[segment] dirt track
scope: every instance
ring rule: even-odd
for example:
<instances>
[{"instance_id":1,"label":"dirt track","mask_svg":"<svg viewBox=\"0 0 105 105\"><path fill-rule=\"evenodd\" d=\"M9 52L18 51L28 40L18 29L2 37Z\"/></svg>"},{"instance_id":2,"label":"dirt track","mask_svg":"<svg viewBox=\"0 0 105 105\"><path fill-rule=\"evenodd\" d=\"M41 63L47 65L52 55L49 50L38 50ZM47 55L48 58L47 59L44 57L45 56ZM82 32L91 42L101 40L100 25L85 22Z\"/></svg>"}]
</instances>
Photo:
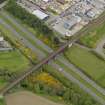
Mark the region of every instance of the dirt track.
<instances>
[{"instance_id":1,"label":"dirt track","mask_svg":"<svg viewBox=\"0 0 105 105\"><path fill-rule=\"evenodd\" d=\"M11 94L5 97L7 105L60 105L62 104L57 104L53 102L43 98L34 94L30 92L24 91L20 92L19 92Z\"/></svg>"}]
</instances>

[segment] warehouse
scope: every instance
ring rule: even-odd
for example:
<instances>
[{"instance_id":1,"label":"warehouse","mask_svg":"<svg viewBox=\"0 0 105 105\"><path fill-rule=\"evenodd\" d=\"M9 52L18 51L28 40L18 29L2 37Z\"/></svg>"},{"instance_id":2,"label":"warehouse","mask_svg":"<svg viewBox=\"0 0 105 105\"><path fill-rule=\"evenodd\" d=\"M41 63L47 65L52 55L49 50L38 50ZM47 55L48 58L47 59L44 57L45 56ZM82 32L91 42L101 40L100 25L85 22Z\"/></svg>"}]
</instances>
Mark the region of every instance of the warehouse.
<instances>
[{"instance_id":1,"label":"warehouse","mask_svg":"<svg viewBox=\"0 0 105 105\"><path fill-rule=\"evenodd\" d=\"M42 0L45 2L49 2L51 0Z\"/></svg>"},{"instance_id":2,"label":"warehouse","mask_svg":"<svg viewBox=\"0 0 105 105\"><path fill-rule=\"evenodd\" d=\"M39 10L35 10L31 13L33 14L39 18L39 19L44 20L48 18L49 16L43 12Z\"/></svg>"}]
</instances>

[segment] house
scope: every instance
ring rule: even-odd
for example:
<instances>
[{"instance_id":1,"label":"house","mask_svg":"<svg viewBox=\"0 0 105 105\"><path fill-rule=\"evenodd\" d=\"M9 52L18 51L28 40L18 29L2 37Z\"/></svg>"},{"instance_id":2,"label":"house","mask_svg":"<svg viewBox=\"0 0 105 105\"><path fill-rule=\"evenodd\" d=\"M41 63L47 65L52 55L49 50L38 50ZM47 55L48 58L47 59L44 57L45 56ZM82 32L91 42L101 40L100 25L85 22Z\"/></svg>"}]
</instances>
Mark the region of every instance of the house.
<instances>
[{"instance_id":1,"label":"house","mask_svg":"<svg viewBox=\"0 0 105 105\"><path fill-rule=\"evenodd\" d=\"M13 50L13 49L9 43L5 40L4 41L4 37L0 36L0 51L8 51Z\"/></svg>"}]
</instances>

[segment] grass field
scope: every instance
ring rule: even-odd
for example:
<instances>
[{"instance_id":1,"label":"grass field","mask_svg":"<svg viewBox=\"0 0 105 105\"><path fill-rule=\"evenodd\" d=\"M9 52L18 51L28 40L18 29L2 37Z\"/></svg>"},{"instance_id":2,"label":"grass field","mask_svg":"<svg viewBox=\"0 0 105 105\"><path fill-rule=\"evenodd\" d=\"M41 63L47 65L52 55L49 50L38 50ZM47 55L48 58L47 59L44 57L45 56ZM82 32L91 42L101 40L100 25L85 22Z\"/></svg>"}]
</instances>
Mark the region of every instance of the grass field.
<instances>
[{"instance_id":1,"label":"grass field","mask_svg":"<svg viewBox=\"0 0 105 105\"><path fill-rule=\"evenodd\" d=\"M84 72L99 83L100 84L105 87L105 62L99 58L91 52L90 52L85 49L83 49L77 46L73 46L71 49L66 52L66 55L70 61L81 69L84 71L82 72Z\"/></svg>"},{"instance_id":2,"label":"grass field","mask_svg":"<svg viewBox=\"0 0 105 105\"><path fill-rule=\"evenodd\" d=\"M98 21L95 21L91 28L87 31L86 35L83 36L80 40L81 43L89 47L94 47L92 48L96 47L97 43L104 37L105 37L105 12L99 17L100 18L96 20ZM98 22L99 21L101 22Z\"/></svg>"},{"instance_id":3,"label":"grass field","mask_svg":"<svg viewBox=\"0 0 105 105\"><path fill-rule=\"evenodd\" d=\"M11 72L21 71L26 69L29 65L29 61L17 50L13 51L7 52L0 52L0 69L12 71Z\"/></svg>"},{"instance_id":4,"label":"grass field","mask_svg":"<svg viewBox=\"0 0 105 105\"><path fill-rule=\"evenodd\" d=\"M87 82L82 78L81 78L80 74L79 76L76 72L72 72L74 71L63 64L58 61L57 62L56 60L57 64L61 65L62 69L63 67L64 69L67 73L71 75L78 80L84 85L88 88L90 89L100 97L104 99L105 99L105 97L103 94L102 96L102 92L101 94L98 90L97 92L97 89L92 86L92 85ZM65 86L69 86L70 82L74 82L71 80L71 81L66 78L65 77L62 73L63 72L58 72L58 70L56 70L56 69L52 67L47 65L46 69L47 71L48 72L49 72L53 75L57 77L59 81L60 80ZM81 87L80 89L77 84L73 83L77 86L77 90L80 91L81 91ZM83 89L83 91L84 91L84 90Z\"/></svg>"}]
</instances>

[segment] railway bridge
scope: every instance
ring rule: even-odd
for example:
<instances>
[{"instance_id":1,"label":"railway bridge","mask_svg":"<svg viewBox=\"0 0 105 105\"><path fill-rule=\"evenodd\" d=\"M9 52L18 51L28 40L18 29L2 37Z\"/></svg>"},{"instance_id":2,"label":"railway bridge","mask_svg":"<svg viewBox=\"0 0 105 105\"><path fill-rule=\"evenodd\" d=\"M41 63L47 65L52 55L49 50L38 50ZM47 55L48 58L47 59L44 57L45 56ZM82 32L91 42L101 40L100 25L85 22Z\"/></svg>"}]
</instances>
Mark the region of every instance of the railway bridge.
<instances>
[{"instance_id":1,"label":"railway bridge","mask_svg":"<svg viewBox=\"0 0 105 105\"><path fill-rule=\"evenodd\" d=\"M49 55L48 57L42 60L36 65L32 68L28 70L22 74L14 80L13 81L12 83L8 83L4 88L0 90L0 94L3 95L4 95L11 89L18 84L28 76L31 74L35 71L42 67L43 65L48 63L49 61L54 59L54 58L65 50L65 48L67 48L69 44L71 44L76 41L75 39L70 41L69 41L66 43L56 51L50 54Z\"/></svg>"},{"instance_id":2,"label":"railway bridge","mask_svg":"<svg viewBox=\"0 0 105 105\"><path fill-rule=\"evenodd\" d=\"M92 26L97 20L97 18L94 23L94 20L91 24L91 22L87 25L80 31L73 36L75 37L70 37L72 38L68 41L57 50L52 53L48 55L48 57L42 60L36 65L30 69L23 73L10 83L8 83L5 87L0 90L0 95L2 95L2 96L6 94L7 92L8 94L8 91L18 84L28 76L34 72L35 71L42 67L43 65L48 63L48 62L52 60L65 50L68 46L76 42L81 36L85 35L86 31L87 33L88 28ZM102 19L98 18L98 22L101 23L103 22Z\"/></svg>"}]
</instances>

